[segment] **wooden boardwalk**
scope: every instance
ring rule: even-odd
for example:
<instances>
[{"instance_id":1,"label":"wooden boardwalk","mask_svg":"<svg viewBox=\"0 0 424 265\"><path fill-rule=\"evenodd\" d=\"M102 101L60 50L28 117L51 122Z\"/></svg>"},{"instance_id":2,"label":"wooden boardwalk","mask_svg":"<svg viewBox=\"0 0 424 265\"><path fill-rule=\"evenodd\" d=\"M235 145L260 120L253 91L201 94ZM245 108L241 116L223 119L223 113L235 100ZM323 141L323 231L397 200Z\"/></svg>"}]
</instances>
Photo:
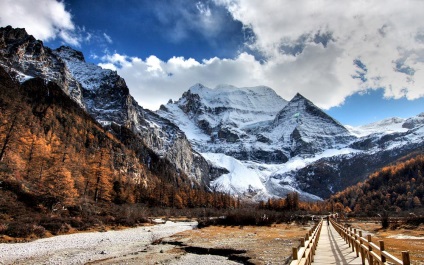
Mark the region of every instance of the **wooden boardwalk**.
<instances>
[{"instance_id":1,"label":"wooden boardwalk","mask_svg":"<svg viewBox=\"0 0 424 265\"><path fill-rule=\"evenodd\" d=\"M335 264L340 265L344 264L355 265L362 265L361 258L356 256L356 252L352 252L352 250L349 246L337 232L331 224L327 226L327 221L324 221L323 224L313 264L326 265ZM367 261L364 263L368 265Z\"/></svg>"}]
</instances>

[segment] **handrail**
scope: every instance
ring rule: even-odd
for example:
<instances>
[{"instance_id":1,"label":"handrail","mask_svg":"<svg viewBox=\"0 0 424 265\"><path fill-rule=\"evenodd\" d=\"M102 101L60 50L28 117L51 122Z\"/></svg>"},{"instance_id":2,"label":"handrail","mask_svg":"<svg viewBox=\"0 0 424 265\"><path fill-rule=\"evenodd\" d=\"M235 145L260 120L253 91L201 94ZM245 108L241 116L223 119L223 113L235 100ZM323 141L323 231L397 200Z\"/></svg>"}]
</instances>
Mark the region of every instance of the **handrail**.
<instances>
[{"instance_id":1,"label":"handrail","mask_svg":"<svg viewBox=\"0 0 424 265\"><path fill-rule=\"evenodd\" d=\"M400 260L385 250L384 244L384 240L379 240L379 246L373 243L372 244L371 235L367 235L367 238L362 237L362 231L357 231L356 229L352 229L352 227L343 226L334 220L330 218L331 223L335 229L352 249L352 252L356 252L356 256L359 257L359 253L361 256L362 264L365 264L365 259L369 260L368 261L369 265L375 265L373 264L381 265L388 264L385 262L389 261L395 265L410 265L409 251L402 251L402 260Z\"/></svg>"},{"instance_id":2,"label":"handrail","mask_svg":"<svg viewBox=\"0 0 424 265\"><path fill-rule=\"evenodd\" d=\"M292 252L293 250L292 257L292 261L289 265L299 265L297 264L306 265L310 265L314 261L314 257L318 242L321 231L323 220L313 226L308 232L305 237L300 239L301 243L299 247L293 247Z\"/></svg>"}]
</instances>

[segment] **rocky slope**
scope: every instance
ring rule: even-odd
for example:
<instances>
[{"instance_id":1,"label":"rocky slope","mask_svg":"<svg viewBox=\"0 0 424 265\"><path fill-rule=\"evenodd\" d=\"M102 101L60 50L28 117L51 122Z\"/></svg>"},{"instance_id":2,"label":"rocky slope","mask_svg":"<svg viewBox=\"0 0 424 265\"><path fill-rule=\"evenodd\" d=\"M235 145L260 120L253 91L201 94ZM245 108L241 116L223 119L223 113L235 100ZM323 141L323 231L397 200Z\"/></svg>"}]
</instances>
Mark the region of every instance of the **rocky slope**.
<instances>
[{"instance_id":1,"label":"rocky slope","mask_svg":"<svg viewBox=\"0 0 424 265\"><path fill-rule=\"evenodd\" d=\"M57 83L62 89L94 118L112 131L119 137L119 126L128 128L156 153L170 161L177 170L185 173L198 183L208 185L210 172L218 171L211 168L204 158L193 150L184 133L176 126L152 112L139 106L130 94L125 82L115 71L107 70L95 65L85 62L83 54L68 47L61 47L55 51L44 46L41 41L36 40L23 29L14 29L10 27L0 28L0 64L19 80L23 81L30 78L37 77Z\"/></svg>"}]
</instances>

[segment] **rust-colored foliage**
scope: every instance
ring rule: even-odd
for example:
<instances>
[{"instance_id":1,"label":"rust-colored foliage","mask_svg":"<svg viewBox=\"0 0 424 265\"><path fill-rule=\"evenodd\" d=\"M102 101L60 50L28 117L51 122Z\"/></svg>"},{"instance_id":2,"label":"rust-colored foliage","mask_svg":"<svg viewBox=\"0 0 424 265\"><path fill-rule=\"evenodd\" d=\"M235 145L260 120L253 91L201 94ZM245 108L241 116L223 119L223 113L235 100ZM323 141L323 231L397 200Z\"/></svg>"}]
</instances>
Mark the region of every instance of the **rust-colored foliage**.
<instances>
[{"instance_id":1,"label":"rust-colored foliage","mask_svg":"<svg viewBox=\"0 0 424 265\"><path fill-rule=\"evenodd\" d=\"M424 171L424 155L418 155L405 161L400 162L394 165L387 166L374 173L364 182L348 188L336 194L329 199L329 202L333 204L340 204L351 209L357 214L364 212L368 214L386 211L398 212L403 211L411 211L420 210L424 201L424 180L422 172Z\"/></svg>"}]
</instances>

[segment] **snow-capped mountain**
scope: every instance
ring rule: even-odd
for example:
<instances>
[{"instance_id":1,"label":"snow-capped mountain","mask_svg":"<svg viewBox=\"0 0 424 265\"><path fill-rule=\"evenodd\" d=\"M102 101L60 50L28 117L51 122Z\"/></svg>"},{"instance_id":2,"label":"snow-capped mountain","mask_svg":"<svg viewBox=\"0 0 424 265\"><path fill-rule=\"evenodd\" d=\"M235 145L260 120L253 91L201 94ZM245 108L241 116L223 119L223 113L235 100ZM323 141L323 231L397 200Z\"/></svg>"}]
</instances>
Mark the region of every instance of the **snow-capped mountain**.
<instances>
[{"instance_id":1,"label":"snow-capped mountain","mask_svg":"<svg viewBox=\"0 0 424 265\"><path fill-rule=\"evenodd\" d=\"M298 94L288 102L276 95L272 89L265 87L239 88L226 85L219 86L213 89L197 84L184 93L180 99L162 106L157 113L173 122L183 130L194 147L198 151L213 164L227 169L228 173L212 179L212 184L224 190L260 199L270 196L284 196L289 192L298 191L304 199L319 199L364 179L371 171L423 146L423 137L424 113L409 119L393 118L360 127L345 127L324 112L303 96Z\"/></svg>"},{"instance_id":2,"label":"snow-capped mountain","mask_svg":"<svg viewBox=\"0 0 424 265\"><path fill-rule=\"evenodd\" d=\"M345 146L356 138L350 134L348 130L317 107L311 102L298 93L289 103L280 97L271 89L266 87L238 88L226 85L221 85L213 89L197 84L184 93L178 101L168 103L157 111L159 115L172 121L184 131L196 150L211 162L217 166L226 168L229 172L213 180L213 184L236 193L245 193L256 194L257 198L264 196L273 195L283 196L287 193L295 190L293 180L287 180L287 185L278 191L268 192L269 178L274 172L278 172L292 164L292 160L298 157L302 159L312 158L318 153Z\"/></svg>"},{"instance_id":3,"label":"snow-capped mountain","mask_svg":"<svg viewBox=\"0 0 424 265\"><path fill-rule=\"evenodd\" d=\"M318 108L310 101L298 94L288 103L268 87L239 88L222 85L212 89L197 84L189 89L177 102L170 102L166 105L161 107L157 114L172 121L184 131L198 152L222 153L244 161L253 161L269 163L284 163L291 157L298 155L303 155L307 156L323 150L345 144L355 138L341 125Z\"/></svg>"},{"instance_id":4,"label":"snow-capped mountain","mask_svg":"<svg viewBox=\"0 0 424 265\"><path fill-rule=\"evenodd\" d=\"M221 85L214 89L207 88L200 84L197 84L184 93L181 99L174 103L170 102L165 106L161 106L157 114L172 121L183 130L197 151L202 152L223 153L242 160L274 161L282 161L287 160L278 149L268 150L269 145L265 141L258 128L263 127L269 127L275 116L287 103L271 89L267 87L241 88ZM271 156L267 155L272 152L276 152Z\"/></svg>"},{"instance_id":5,"label":"snow-capped mountain","mask_svg":"<svg viewBox=\"0 0 424 265\"><path fill-rule=\"evenodd\" d=\"M275 177L278 178L285 178L288 176L296 180L297 187L302 190L315 194L321 197L325 198L338 191L364 180L370 174L382 167L386 166L403 157L415 154L422 154L424 151L424 125L417 123L414 127L403 132L384 131L384 125L382 130L366 136L359 138L348 146L350 151L340 155L324 157L306 165L295 171L289 171ZM421 120L422 113L420 115L406 120Z\"/></svg>"}]
</instances>

